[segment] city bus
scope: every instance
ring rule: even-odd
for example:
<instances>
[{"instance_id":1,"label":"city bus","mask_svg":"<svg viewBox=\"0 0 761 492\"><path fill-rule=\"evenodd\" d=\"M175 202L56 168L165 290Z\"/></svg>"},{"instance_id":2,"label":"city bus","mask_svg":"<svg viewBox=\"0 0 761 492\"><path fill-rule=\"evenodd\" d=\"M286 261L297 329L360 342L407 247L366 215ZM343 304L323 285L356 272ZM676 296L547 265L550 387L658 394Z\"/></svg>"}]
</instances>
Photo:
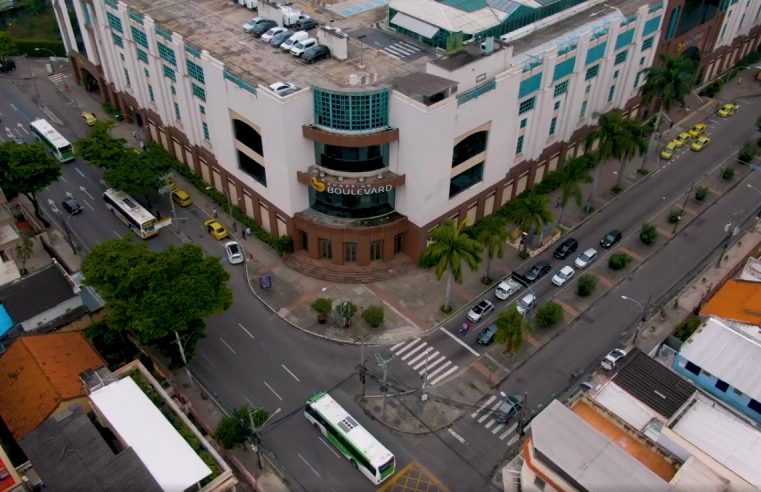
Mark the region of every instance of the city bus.
<instances>
[{"instance_id":1,"label":"city bus","mask_svg":"<svg viewBox=\"0 0 761 492\"><path fill-rule=\"evenodd\" d=\"M159 230L156 218L144 208L134 199L129 195L121 191L111 189L107 189L102 195L108 209L124 222L132 231L142 239L146 239L158 234Z\"/></svg>"},{"instance_id":2,"label":"city bus","mask_svg":"<svg viewBox=\"0 0 761 492\"><path fill-rule=\"evenodd\" d=\"M318 392L305 404L305 416L350 462L353 466L359 470L377 486L395 472L395 456L377 440L336 402L327 392Z\"/></svg>"},{"instance_id":3,"label":"city bus","mask_svg":"<svg viewBox=\"0 0 761 492\"><path fill-rule=\"evenodd\" d=\"M67 140L45 119L37 119L30 124L30 129L37 139L42 142L55 157L61 162L67 162L73 160L75 157L72 144Z\"/></svg>"}]
</instances>

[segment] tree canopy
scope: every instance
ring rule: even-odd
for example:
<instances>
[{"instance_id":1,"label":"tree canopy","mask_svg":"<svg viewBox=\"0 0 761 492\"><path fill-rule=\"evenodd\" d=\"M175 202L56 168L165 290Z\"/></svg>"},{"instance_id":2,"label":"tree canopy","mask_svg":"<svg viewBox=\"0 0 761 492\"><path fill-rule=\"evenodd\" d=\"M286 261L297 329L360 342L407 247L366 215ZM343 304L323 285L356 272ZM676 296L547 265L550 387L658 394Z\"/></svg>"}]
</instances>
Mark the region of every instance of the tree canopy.
<instances>
[{"instance_id":1,"label":"tree canopy","mask_svg":"<svg viewBox=\"0 0 761 492\"><path fill-rule=\"evenodd\" d=\"M244 445L247 440L253 439L254 435L254 431L251 427L252 424L258 427L262 426L269 417L269 413L265 410L261 408L253 409L246 405L241 406L241 407L234 409L232 413L223 417L219 422L214 435L224 448L229 449Z\"/></svg>"},{"instance_id":2,"label":"tree canopy","mask_svg":"<svg viewBox=\"0 0 761 492\"><path fill-rule=\"evenodd\" d=\"M75 145L75 151L79 157L91 163L100 167L107 168L109 164L119 161L123 155L129 151L126 140L122 138L115 138L111 135L110 130L114 123L110 121L97 121L90 129L88 135L78 140Z\"/></svg>"},{"instance_id":3,"label":"tree canopy","mask_svg":"<svg viewBox=\"0 0 761 492\"><path fill-rule=\"evenodd\" d=\"M160 161L151 160L147 155L131 151L127 151L115 161L107 165L104 175L104 179L109 186L115 188L133 196L144 197L161 186L163 177L170 169L163 166Z\"/></svg>"},{"instance_id":4,"label":"tree canopy","mask_svg":"<svg viewBox=\"0 0 761 492\"><path fill-rule=\"evenodd\" d=\"M18 48L15 42L9 33L5 31L0 31L0 59L4 59L13 55L17 54Z\"/></svg>"},{"instance_id":5,"label":"tree canopy","mask_svg":"<svg viewBox=\"0 0 761 492\"><path fill-rule=\"evenodd\" d=\"M646 69L646 80L641 89L642 98L646 104L654 100L657 102L660 111L668 111L676 102L685 107L685 96L690 92L696 81L698 67L695 61L680 55L670 55L661 53L658 58L658 62Z\"/></svg>"},{"instance_id":6,"label":"tree canopy","mask_svg":"<svg viewBox=\"0 0 761 492\"><path fill-rule=\"evenodd\" d=\"M199 246L191 244L168 248L158 252L152 252L144 242L136 242L131 236L101 243L92 248L82 265L85 282L96 289L106 302L109 327L118 331L135 333L143 343L156 343L163 345L173 342L176 332L182 337L187 337L185 344L186 355L191 356L198 338L203 335L204 325L203 319L211 314L222 312L232 304L232 293L227 284L229 276L216 257L206 257Z\"/></svg>"},{"instance_id":7,"label":"tree canopy","mask_svg":"<svg viewBox=\"0 0 761 492\"><path fill-rule=\"evenodd\" d=\"M5 142L0 145L0 186L9 198L23 193L32 202L37 216L41 217L36 194L60 177L62 170L62 164L51 156L40 143L26 144L21 145L14 142Z\"/></svg>"}]
</instances>

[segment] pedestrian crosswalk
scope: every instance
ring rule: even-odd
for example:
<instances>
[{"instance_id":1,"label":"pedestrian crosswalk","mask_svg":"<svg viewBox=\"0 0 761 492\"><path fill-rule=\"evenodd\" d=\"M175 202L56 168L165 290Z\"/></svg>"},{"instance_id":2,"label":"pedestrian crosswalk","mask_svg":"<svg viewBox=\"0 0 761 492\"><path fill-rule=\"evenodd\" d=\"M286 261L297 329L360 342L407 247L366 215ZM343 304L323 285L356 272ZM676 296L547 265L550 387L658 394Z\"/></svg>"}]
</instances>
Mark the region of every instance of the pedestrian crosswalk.
<instances>
[{"instance_id":1,"label":"pedestrian crosswalk","mask_svg":"<svg viewBox=\"0 0 761 492\"><path fill-rule=\"evenodd\" d=\"M404 362L415 371L422 376L427 373L427 379L428 385L435 385L454 373L459 368L432 346L418 338L408 342L405 341L391 347L391 352L399 359Z\"/></svg>"},{"instance_id":2,"label":"pedestrian crosswalk","mask_svg":"<svg viewBox=\"0 0 761 492\"><path fill-rule=\"evenodd\" d=\"M65 81L66 76L63 72L59 72L48 76L48 78L54 85L58 86L62 85Z\"/></svg>"},{"instance_id":3,"label":"pedestrian crosswalk","mask_svg":"<svg viewBox=\"0 0 761 492\"><path fill-rule=\"evenodd\" d=\"M501 440L506 442L508 446L512 446L519 438L517 431L517 420L510 421L506 424L498 423L493 417L494 412L503 401L495 395L493 395L470 414L470 418L476 420L476 422Z\"/></svg>"},{"instance_id":4,"label":"pedestrian crosswalk","mask_svg":"<svg viewBox=\"0 0 761 492\"><path fill-rule=\"evenodd\" d=\"M421 51L421 49L409 43L402 41L398 41L381 49L384 52L389 55L399 59L404 59L408 57L412 56Z\"/></svg>"}]
</instances>

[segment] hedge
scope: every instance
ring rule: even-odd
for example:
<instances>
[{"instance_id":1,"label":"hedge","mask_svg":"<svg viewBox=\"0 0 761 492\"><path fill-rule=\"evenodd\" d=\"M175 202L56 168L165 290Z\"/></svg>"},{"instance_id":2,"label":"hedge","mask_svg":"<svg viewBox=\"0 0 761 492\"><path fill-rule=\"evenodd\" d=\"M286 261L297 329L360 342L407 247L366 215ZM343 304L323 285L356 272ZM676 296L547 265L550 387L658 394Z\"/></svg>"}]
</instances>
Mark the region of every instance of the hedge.
<instances>
[{"instance_id":1,"label":"hedge","mask_svg":"<svg viewBox=\"0 0 761 492\"><path fill-rule=\"evenodd\" d=\"M13 39L18 49L17 52L18 55L26 54L30 57L49 58L51 54L46 50L50 50L60 57L67 57L65 47L62 42L56 41L37 39ZM38 51L35 51L35 48L42 48Z\"/></svg>"}]
</instances>

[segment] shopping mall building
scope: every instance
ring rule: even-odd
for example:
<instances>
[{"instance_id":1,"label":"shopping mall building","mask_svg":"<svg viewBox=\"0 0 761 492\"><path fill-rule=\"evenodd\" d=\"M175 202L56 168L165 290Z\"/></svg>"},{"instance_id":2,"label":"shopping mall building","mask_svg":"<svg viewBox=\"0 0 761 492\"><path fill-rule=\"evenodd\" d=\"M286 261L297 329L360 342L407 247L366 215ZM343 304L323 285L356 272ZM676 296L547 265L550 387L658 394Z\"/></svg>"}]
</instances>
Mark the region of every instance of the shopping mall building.
<instances>
[{"instance_id":1,"label":"shopping mall building","mask_svg":"<svg viewBox=\"0 0 761 492\"><path fill-rule=\"evenodd\" d=\"M255 15L243 5L221 0L168 1L164 0L54 0L56 12L79 82L135 117L151 136L273 234L293 236L296 262L335 271L385 271L415 262L426 244L427 232L446 218L475 220L491 213L562 165L564 158L581 153L580 143L598 115L618 106L634 117L641 113L637 94L661 41L699 44L705 51L747 33L757 22L757 0L717 4L710 22L721 24L722 36L712 33L697 40L686 39L696 21L688 19L686 32L678 18L688 16L684 1L674 19L674 6L648 0L395 0L364 4L355 8L298 0L290 6L319 20L321 26L309 33L331 49L332 58L310 65L243 32L243 24ZM260 0L258 14L283 23L283 9ZM282 97L269 88L275 82L291 82L299 89Z\"/></svg>"}]
</instances>

